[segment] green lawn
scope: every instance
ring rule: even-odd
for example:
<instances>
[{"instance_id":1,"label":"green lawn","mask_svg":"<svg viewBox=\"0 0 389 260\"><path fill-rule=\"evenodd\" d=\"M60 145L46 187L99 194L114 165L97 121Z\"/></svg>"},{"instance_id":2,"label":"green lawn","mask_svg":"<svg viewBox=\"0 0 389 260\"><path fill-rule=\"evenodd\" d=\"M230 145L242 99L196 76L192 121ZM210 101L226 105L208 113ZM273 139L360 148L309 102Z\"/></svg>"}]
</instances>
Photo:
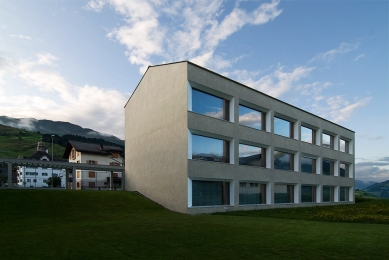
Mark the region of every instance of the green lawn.
<instances>
[{"instance_id":1,"label":"green lawn","mask_svg":"<svg viewBox=\"0 0 389 260\"><path fill-rule=\"evenodd\" d=\"M273 210L190 216L171 212L148 200L134 193L119 191L75 191L53 190L0 190L0 259L358 259L387 259L389 252L389 226L386 221L380 222L385 224L370 224L368 219L361 223L338 222L334 219L327 221L307 220L303 213L305 209L294 209L286 210L281 214ZM367 200L354 205L344 205L345 210L340 210L335 207L313 207L309 209L330 212L335 211L346 216L349 208L358 213L358 207L362 213L371 207L380 207L385 213L389 207L388 201L376 200ZM376 216L377 211L368 213ZM348 221L340 217L341 221Z\"/></svg>"}]
</instances>

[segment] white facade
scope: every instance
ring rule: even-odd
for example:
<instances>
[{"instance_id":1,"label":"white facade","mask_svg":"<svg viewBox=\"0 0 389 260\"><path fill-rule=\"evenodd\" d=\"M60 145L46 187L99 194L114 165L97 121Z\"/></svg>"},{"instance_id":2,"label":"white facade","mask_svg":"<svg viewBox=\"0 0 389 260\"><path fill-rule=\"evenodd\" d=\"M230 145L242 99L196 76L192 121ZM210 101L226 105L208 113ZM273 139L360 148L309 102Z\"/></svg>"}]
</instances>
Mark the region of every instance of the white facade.
<instances>
[{"instance_id":1,"label":"white facade","mask_svg":"<svg viewBox=\"0 0 389 260\"><path fill-rule=\"evenodd\" d=\"M30 168L23 166L19 166L17 171L18 185L20 187L37 187L35 188L48 187L46 180L51 177L60 177L61 179L61 188L65 188L65 169L56 169L46 168L44 169L40 167L38 168Z\"/></svg>"}]
</instances>

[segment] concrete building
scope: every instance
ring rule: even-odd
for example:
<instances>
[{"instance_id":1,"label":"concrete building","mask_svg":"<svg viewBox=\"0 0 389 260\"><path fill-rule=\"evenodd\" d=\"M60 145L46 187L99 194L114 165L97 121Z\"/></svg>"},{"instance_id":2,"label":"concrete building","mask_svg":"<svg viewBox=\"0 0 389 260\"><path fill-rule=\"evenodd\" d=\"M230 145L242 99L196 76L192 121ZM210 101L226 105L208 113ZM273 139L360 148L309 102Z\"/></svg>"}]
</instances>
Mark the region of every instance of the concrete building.
<instances>
[{"instance_id":1,"label":"concrete building","mask_svg":"<svg viewBox=\"0 0 389 260\"><path fill-rule=\"evenodd\" d=\"M354 203L354 148L355 133L350 130L206 69L187 61L149 67L125 106L125 119L126 189L139 192L169 209L187 214L207 213L230 210L246 210L281 207L320 205L336 205L340 203Z\"/></svg>"},{"instance_id":2,"label":"concrete building","mask_svg":"<svg viewBox=\"0 0 389 260\"><path fill-rule=\"evenodd\" d=\"M122 148L118 146L98 145L100 144L86 143L73 141L69 141L65 150L63 158L68 159L70 163L76 163L95 164L117 166L122 166L124 159L124 152ZM84 170L76 169L76 190L85 189L109 189L121 187L122 176L122 172L96 171Z\"/></svg>"},{"instance_id":3,"label":"concrete building","mask_svg":"<svg viewBox=\"0 0 389 260\"><path fill-rule=\"evenodd\" d=\"M17 183L19 187L33 187L35 188L48 187L48 185L45 181L51 177L61 177L61 186L59 187L65 188L65 169L55 169L49 168L35 167L17 166ZM52 158L47 149L44 142L38 142L37 146L37 150L34 154L27 158L28 159L44 161L52 161Z\"/></svg>"}]
</instances>

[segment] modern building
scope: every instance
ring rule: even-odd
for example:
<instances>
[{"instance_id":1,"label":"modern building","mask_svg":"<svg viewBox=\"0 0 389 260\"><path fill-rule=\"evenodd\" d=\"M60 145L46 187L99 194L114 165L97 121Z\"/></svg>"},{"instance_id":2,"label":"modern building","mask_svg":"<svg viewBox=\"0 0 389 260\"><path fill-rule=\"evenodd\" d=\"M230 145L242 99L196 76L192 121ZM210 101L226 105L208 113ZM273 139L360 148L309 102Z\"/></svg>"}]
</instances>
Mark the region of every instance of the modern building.
<instances>
[{"instance_id":1,"label":"modern building","mask_svg":"<svg viewBox=\"0 0 389 260\"><path fill-rule=\"evenodd\" d=\"M37 188L48 187L48 184L45 182L51 177L61 177L61 187L65 188L65 169L57 169L37 167L33 168L24 166L18 166L17 173L17 183L19 187L32 187ZM46 147L44 142L38 142L37 146L37 150L34 154L27 158L28 159L44 161L52 161L52 156L48 154L48 150Z\"/></svg>"},{"instance_id":2,"label":"modern building","mask_svg":"<svg viewBox=\"0 0 389 260\"><path fill-rule=\"evenodd\" d=\"M342 203L354 203L354 161L355 132L274 98L247 86L187 61L174 63L149 67L125 106L125 116L126 190L136 191L174 211L191 214L233 210L248 210L281 207L321 205L336 205Z\"/></svg>"},{"instance_id":3,"label":"modern building","mask_svg":"<svg viewBox=\"0 0 389 260\"><path fill-rule=\"evenodd\" d=\"M63 157L64 159L68 159L70 163L75 163L96 164L116 166L122 166L124 161L124 152L122 148L118 146L112 146L90 143L86 143L73 141L69 141L65 150ZM93 171L76 169L76 190L85 189L109 189L121 187L122 174L121 172Z\"/></svg>"}]
</instances>

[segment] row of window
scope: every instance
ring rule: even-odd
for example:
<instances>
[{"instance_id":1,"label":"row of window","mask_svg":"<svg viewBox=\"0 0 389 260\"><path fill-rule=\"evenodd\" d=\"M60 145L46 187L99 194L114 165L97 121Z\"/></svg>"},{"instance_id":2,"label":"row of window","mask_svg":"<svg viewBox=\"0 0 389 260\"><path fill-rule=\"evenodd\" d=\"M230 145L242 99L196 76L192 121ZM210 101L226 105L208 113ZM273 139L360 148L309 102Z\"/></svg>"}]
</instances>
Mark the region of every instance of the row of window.
<instances>
[{"instance_id":1,"label":"row of window","mask_svg":"<svg viewBox=\"0 0 389 260\"><path fill-rule=\"evenodd\" d=\"M207 206L230 205L230 182L192 180L192 206ZM246 205L267 204L266 193L267 195L267 184L263 183L239 182L239 205ZM275 184L273 192L274 200L274 204L291 203L296 203L295 196L295 185L281 184ZM322 186L321 201L324 202L333 202L338 201L343 202L350 201L350 187L339 187L339 197L335 200L335 187L331 186ZM317 198L317 186L309 185L301 185L300 193L301 203L315 203L320 201Z\"/></svg>"},{"instance_id":2,"label":"row of window","mask_svg":"<svg viewBox=\"0 0 389 260\"><path fill-rule=\"evenodd\" d=\"M96 178L97 174L96 176L96 172L92 171L89 171L87 174L88 178ZM76 174L76 178L79 178L77 179L81 178L81 171L77 171ZM117 173L113 173L113 177L116 178L120 177L119 176L119 174ZM104 172L105 174L107 173L105 172Z\"/></svg>"},{"instance_id":3,"label":"row of window","mask_svg":"<svg viewBox=\"0 0 389 260\"><path fill-rule=\"evenodd\" d=\"M192 154L191 159L207 161L229 163L230 161L230 142L225 140L217 139L194 134L192 134ZM239 165L262 167L270 168L270 166L266 164L266 152L267 148L253 146L245 144L239 144ZM335 175L335 161L331 160L323 159L321 167L318 167L318 162L317 158L313 156L311 157L303 155L305 156L300 156L300 171L307 173L316 173L317 169L321 169L321 173L325 175ZM273 168L276 169L294 171L295 169L294 165L295 161L294 158L296 154L275 150L273 158ZM339 176L344 177L349 177L349 172L350 164L339 162Z\"/></svg>"},{"instance_id":4,"label":"row of window","mask_svg":"<svg viewBox=\"0 0 389 260\"><path fill-rule=\"evenodd\" d=\"M38 172L26 172L25 175L27 176L31 175L29 176L38 176L39 175ZM41 176L48 176L48 173L42 173ZM21 171L20 175L22 176L23 174Z\"/></svg>"},{"instance_id":5,"label":"row of window","mask_svg":"<svg viewBox=\"0 0 389 260\"><path fill-rule=\"evenodd\" d=\"M192 89L192 106L191 111L208 116L223 120L230 120L229 105L229 100L225 99L194 89ZM239 104L239 124L259 130L266 130L266 112L262 111ZM274 134L280 135L285 137L298 139L297 133L294 132L295 127L294 126L295 122L284 119L280 117L274 116L274 123L273 128ZM313 144L320 144L317 138L317 130L302 123L300 130L301 135L300 139L301 141ZM322 132L321 145L326 148L335 149L335 136L327 132ZM340 138L338 143L340 152L350 153L350 142L344 138Z\"/></svg>"}]
</instances>

